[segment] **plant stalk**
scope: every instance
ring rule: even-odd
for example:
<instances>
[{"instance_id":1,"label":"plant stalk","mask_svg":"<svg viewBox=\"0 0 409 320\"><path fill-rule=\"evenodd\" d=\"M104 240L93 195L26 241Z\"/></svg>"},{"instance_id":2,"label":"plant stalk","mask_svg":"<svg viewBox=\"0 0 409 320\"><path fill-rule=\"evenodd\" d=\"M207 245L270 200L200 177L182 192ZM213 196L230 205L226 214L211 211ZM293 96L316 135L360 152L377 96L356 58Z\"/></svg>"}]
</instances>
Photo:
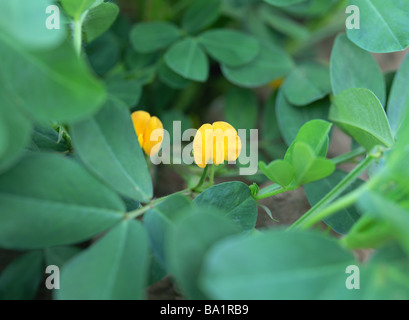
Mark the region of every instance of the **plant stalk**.
<instances>
[{"instance_id":1,"label":"plant stalk","mask_svg":"<svg viewBox=\"0 0 409 320\"><path fill-rule=\"evenodd\" d=\"M334 188L323 198L292 225L287 230L298 229L302 229L307 226L309 227L343 208L350 206L353 202L350 200L356 200L357 193L353 192L354 196L353 197L349 194L337 201L336 205L329 207L322 213L325 208L338 197L371 165L379 158L371 154L357 166Z\"/></svg>"}]
</instances>

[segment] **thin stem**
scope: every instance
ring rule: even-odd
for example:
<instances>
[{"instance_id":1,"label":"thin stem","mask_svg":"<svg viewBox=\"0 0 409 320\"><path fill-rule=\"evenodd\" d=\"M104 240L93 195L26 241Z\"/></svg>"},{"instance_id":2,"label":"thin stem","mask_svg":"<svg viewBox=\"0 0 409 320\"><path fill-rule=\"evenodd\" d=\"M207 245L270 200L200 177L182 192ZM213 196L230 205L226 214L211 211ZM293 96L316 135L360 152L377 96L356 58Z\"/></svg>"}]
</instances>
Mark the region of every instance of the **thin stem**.
<instances>
[{"instance_id":1,"label":"thin stem","mask_svg":"<svg viewBox=\"0 0 409 320\"><path fill-rule=\"evenodd\" d=\"M365 185L361 187L343 197L326 207L308 220L306 220L303 224L298 227L301 229L307 229L311 227L322 220L327 218L333 214L343 209L347 208L351 206L358 201L363 192L367 191L367 186Z\"/></svg>"},{"instance_id":2,"label":"thin stem","mask_svg":"<svg viewBox=\"0 0 409 320\"><path fill-rule=\"evenodd\" d=\"M206 166L203 171L202 174L202 175L197 185L190 190L195 191L199 189L203 184L206 178L208 170L209 165L206 165Z\"/></svg>"},{"instance_id":3,"label":"thin stem","mask_svg":"<svg viewBox=\"0 0 409 320\"><path fill-rule=\"evenodd\" d=\"M147 211L153 208L157 205L161 203L171 196L178 194L190 193L192 191L188 188L183 190L182 190L172 194L162 197L152 200L149 203L142 207L136 210L128 212L126 215L127 220L128 219L134 219L141 216Z\"/></svg>"},{"instance_id":4,"label":"thin stem","mask_svg":"<svg viewBox=\"0 0 409 320\"><path fill-rule=\"evenodd\" d=\"M295 190L297 188L293 187L281 187L281 186L277 184L273 184L259 191L255 197L254 195L254 198L256 201L264 199L270 197L275 196L282 193L289 191Z\"/></svg>"},{"instance_id":5,"label":"thin stem","mask_svg":"<svg viewBox=\"0 0 409 320\"><path fill-rule=\"evenodd\" d=\"M355 159L356 157L364 155L366 152L366 151L363 147L359 147L349 152L336 157L331 159L332 162L336 165L338 165L346 162L350 162L350 161Z\"/></svg>"},{"instance_id":6,"label":"thin stem","mask_svg":"<svg viewBox=\"0 0 409 320\"><path fill-rule=\"evenodd\" d=\"M289 230L293 229L302 228L310 220L316 223L317 221L317 217L321 217L320 211L321 211L344 192L367 168L377 160L376 156L370 154L370 155L357 166L334 188L323 198L308 211L289 228ZM309 222L308 225L312 225Z\"/></svg>"},{"instance_id":7,"label":"thin stem","mask_svg":"<svg viewBox=\"0 0 409 320\"><path fill-rule=\"evenodd\" d=\"M212 163L211 168L209 180L210 186L213 186L214 184L214 179L215 169L215 165L213 164Z\"/></svg>"},{"instance_id":8,"label":"thin stem","mask_svg":"<svg viewBox=\"0 0 409 320\"><path fill-rule=\"evenodd\" d=\"M82 19L80 18L78 18L74 20L74 31L73 29L74 34L73 35L74 47L78 57L81 55L82 43Z\"/></svg>"}]
</instances>

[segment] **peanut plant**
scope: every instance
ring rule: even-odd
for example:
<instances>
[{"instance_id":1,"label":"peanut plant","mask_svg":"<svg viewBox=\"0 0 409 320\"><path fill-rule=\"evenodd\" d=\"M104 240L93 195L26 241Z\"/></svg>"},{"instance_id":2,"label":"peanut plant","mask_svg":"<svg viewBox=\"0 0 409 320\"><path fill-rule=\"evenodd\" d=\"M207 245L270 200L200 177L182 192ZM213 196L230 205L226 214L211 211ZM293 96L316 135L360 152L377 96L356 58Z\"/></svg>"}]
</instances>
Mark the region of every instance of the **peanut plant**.
<instances>
[{"instance_id":1,"label":"peanut plant","mask_svg":"<svg viewBox=\"0 0 409 320\"><path fill-rule=\"evenodd\" d=\"M17 256L0 265L0 299L36 299L39 287L47 289L52 299L148 299L148 288L162 280L170 281L178 298L197 300L409 299L409 57L405 57L397 70L384 72L372 53L386 56L409 48L409 2L405 0L120 0L1 0L0 5L0 243L0 248ZM263 200L290 192L304 192L311 207L290 225L281 224ZM328 153L340 131L351 146L347 152ZM159 174L164 167L185 185L176 190ZM258 226L258 216L267 214L273 220L272 227ZM358 259L354 253L362 249L371 249L368 260ZM360 269L352 282L347 279L350 265ZM252 174L240 174L255 163ZM327 45L331 49L328 57L322 54ZM352 164L352 170L342 170L344 164Z\"/></svg>"}]
</instances>

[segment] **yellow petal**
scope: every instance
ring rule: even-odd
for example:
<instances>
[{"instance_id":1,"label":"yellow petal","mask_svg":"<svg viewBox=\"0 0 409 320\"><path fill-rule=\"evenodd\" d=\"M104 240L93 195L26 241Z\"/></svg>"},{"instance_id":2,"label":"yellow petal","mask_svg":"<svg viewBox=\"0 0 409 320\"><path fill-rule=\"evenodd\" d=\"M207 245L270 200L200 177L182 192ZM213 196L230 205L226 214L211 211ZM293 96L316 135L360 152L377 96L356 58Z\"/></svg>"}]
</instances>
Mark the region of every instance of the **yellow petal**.
<instances>
[{"instance_id":1,"label":"yellow petal","mask_svg":"<svg viewBox=\"0 0 409 320\"><path fill-rule=\"evenodd\" d=\"M140 145L142 147L144 142L144 138L143 138L146 127L151 117L149 113L145 111L135 111L137 112L133 112L131 116L136 134L137 134Z\"/></svg>"},{"instance_id":2,"label":"yellow petal","mask_svg":"<svg viewBox=\"0 0 409 320\"><path fill-rule=\"evenodd\" d=\"M208 124L203 124L198 130L194 138L193 143L193 150L194 158L195 162L199 167L204 168L208 163L211 158L212 150L213 133L213 129L212 125Z\"/></svg>"},{"instance_id":3,"label":"yellow petal","mask_svg":"<svg viewBox=\"0 0 409 320\"><path fill-rule=\"evenodd\" d=\"M159 151L162 143L164 133L163 130L163 125L161 121L157 117L153 116L149 120L146 126L143 136L143 148L145 152L148 156L152 156L156 155Z\"/></svg>"},{"instance_id":4,"label":"yellow petal","mask_svg":"<svg viewBox=\"0 0 409 320\"><path fill-rule=\"evenodd\" d=\"M214 163L219 164L223 163L225 161L232 161L236 160L241 151L241 141L234 127L229 124L225 122L220 122L213 123L214 133L214 144L213 159Z\"/></svg>"}]
</instances>

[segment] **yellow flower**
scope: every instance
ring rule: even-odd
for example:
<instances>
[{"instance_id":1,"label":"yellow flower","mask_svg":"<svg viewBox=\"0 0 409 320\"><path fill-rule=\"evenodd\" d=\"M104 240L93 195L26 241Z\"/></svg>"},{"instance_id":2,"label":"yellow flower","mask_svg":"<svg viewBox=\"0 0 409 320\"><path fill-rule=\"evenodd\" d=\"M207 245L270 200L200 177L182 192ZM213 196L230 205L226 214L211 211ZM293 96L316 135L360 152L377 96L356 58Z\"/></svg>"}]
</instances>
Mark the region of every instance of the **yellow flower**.
<instances>
[{"instance_id":1,"label":"yellow flower","mask_svg":"<svg viewBox=\"0 0 409 320\"><path fill-rule=\"evenodd\" d=\"M138 139L139 143L141 147L148 156L152 156L158 153L162 143L163 137L163 126L161 121L155 116L151 117L149 113L145 111L136 111L131 114L133 123Z\"/></svg>"},{"instance_id":2,"label":"yellow flower","mask_svg":"<svg viewBox=\"0 0 409 320\"><path fill-rule=\"evenodd\" d=\"M275 80L273 80L273 81L269 83L269 87L275 90L279 89L283 83L284 81L284 79L283 78L279 78Z\"/></svg>"},{"instance_id":3,"label":"yellow flower","mask_svg":"<svg viewBox=\"0 0 409 320\"><path fill-rule=\"evenodd\" d=\"M224 161L233 161L237 159L241 151L241 141L235 129L229 123L219 121L212 124L205 124L200 127L195 136L193 143L193 151L195 162L199 167L204 168L209 162L218 165L224 163Z\"/></svg>"}]
</instances>

